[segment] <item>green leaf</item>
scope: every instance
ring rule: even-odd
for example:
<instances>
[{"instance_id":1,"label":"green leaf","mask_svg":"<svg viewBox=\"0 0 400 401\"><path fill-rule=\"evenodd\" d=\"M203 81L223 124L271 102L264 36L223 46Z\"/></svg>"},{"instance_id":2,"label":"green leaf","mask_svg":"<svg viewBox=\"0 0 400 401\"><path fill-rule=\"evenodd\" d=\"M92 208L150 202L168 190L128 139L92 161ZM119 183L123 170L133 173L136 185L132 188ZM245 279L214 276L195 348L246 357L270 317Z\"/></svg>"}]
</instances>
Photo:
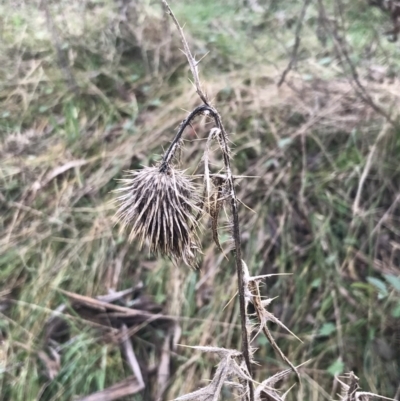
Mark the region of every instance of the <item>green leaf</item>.
<instances>
[{"instance_id":1,"label":"green leaf","mask_svg":"<svg viewBox=\"0 0 400 401\"><path fill-rule=\"evenodd\" d=\"M371 291L371 286L369 284L360 282L354 282L356 283L352 283L351 286L352 288L364 290L369 291Z\"/></svg>"},{"instance_id":2,"label":"green leaf","mask_svg":"<svg viewBox=\"0 0 400 401\"><path fill-rule=\"evenodd\" d=\"M325 297L321 304L320 309L321 313L323 314L332 307L333 301L333 300L331 295L329 295Z\"/></svg>"},{"instance_id":3,"label":"green leaf","mask_svg":"<svg viewBox=\"0 0 400 401\"><path fill-rule=\"evenodd\" d=\"M257 341L258 345L262 347L266 346L269 343L267 338L264 336L259 336L256 341Z\"/></svg>"},{"instance_id":4,"label":"green leaf","mask_svg":"<svg viewBox=\"0 0 400 401\"><path fill-rule=\"evenodd\" d=\"M390 283L393 287L394 288L399 292L400 292L400 277L395 276L393 275L385 274L384 277L388 283Z\"/></svg>"},{"instance_id":5,"label":"green leaf","mask_svg":"<svg viewBox=\"0 0 400 401\"><path fill-rule=\"evenodd\" d=\"M344 241L345 244L348 245L357 245L358 241L358 239L354 237L346 237Z\"/></svg>"},{"instance_id":6,"label":"green leaf","mask_svg":"<svg viewBox=\"0 0 400 401\"><path fill-rule=\"evenodd\" d=\"M302 77L302 79L306 81L310 81L313 80L314 76L310 74L303 74Z\"/></svg>"},{"instance_id":7,"label":"green leaf","mask_svg":"<svg viewBox=\"0 0 400 401\"><path fill-rule=\"evenodd\" d=\"M20 27L22 26L24 21L23 20L21 16L17 15L13 15L11 19L11 20L15 27Z\"/></svg>"},{"instance_id":8,"label":"green leaf","mask_svg":"<svg viewBox=\"0 0 400 401\"><path fill-rule=\"evenodd\" d=\"M388 291L386 285L382 280L372 277L367 277L367 281L376 288L379 294L378 293L378 298L380 299L384 298L388 295Z\"/></svg>"},{"instance_id":9,"label":"green leaf","mask_svg":"<svg viewBox=\"0 0 400 401\"><path fill-rule=\"evenodd\" d=\"M335 324L331 323L324 323L320 329L318 333L319 336L328 336L335 332L336 331L336 327Z\"/></svg>"},{"instance_id":10,"label":"green leaf","mask_svg":"<svg viewBox=\"0 0 400 401\"><path fill-rule=\"evenodd\" d=\"M320 59L319 58L318 63L323 66L331 64L332 60L332 58L330 57L324 57Z\"/></svg>"},{"instance_id":11,"label":"green leaf","mask_svg":"<svg viewBox=\"0 0 400 401\"><path fill-rule=\"evenodd\" d=\"M128 77L128 79L132 82L133 82L137 81L140 77L140 75L136 74L134 74Z\"/></svg>"},{"instance_id":12,"label":"green leaf","mask_svg":"<svg viewBox=\"0 0 400 401\"><path fill-rule=\"evenodd\" d=\"M156 98L156 99L151 100L149 103L150 106L158 107L159 106L162 104L161 100Z\"/></svg>"},{"instance_id":13,"label":"green leaf","mask_svg":"<svg viewBox=\"0 0 400 401\"><path fill-rule=\"evenodd\" d=\"M328 256L325 260L325 262L329 265L333 265L335 263L336 259L337 259L336 254L332 254Z\"/></svg>"},{"instance_id":14,"label":"green leaf","mask_svg":"<svg viewBox=\"0 0 400 401\"><path fill-rule=\"evenodd\" d=\"M327 370L332 376L334 376L342 374L344 370L344 364L340 357L335 362L331 364Z\"/></svg>"},{"instance_id":15,"label":"green leaf","mask_svg":"<svg viewBox=\"0 0 400 401\"><path fill-rule=\"evenodd\" d=\"M317 278L313 280L311 284L311 287L314 288L319 288L321 284L321 280L322 282L321 278Z\"/></svg>"},{"instance_id":16,"label":"green leaf","mask_svg":"<svg viewBox=\"0 0 400 401\"><path fill-rule=\"evenodd\" d=\"M400 318L400 302L392 309L391 313L392 317L396 318Z\"/></svg>"},{"instance_id":17,"label":"green leaf","mask_svg":"<svg viewBox=\"0 0 400 401\"><path fill-rule=\"evenodd\" d=\"M373 341L375 339L376 335L376 328L370 327L372 328L369 328L368 332L368 336L369 340Z\"/></svg>"},{"instance_id":18,"label":"green leaf","mask_svg":"<svg viewBox=\"0 0 400 401\"><path fill-rule=\"evenodd\" d=\"M289 137L285 137L287 138L283 138L278 141L278 147L282 149L283 148L284 148L290 145L293 141L293 139Z\"/></svg>"}]
</instances>

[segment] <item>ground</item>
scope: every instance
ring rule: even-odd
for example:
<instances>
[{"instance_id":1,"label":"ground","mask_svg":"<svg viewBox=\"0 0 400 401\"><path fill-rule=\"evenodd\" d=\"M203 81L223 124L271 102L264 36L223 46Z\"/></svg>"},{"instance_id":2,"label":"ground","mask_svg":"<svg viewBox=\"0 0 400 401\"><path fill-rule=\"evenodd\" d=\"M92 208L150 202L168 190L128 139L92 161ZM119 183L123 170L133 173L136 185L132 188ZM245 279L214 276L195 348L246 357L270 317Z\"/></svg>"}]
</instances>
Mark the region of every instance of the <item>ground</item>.
<instances>
[{"instance_id":1,"label":"ground","mask_svg":"<svg viewBox=\"0 0 400 401\"><path fill-rule=\"evenodd\" d=\"M179 124L200 101L195 92L177 32L158 1L60 1L52 3L8 0L0 5L0 209L0 393L5 401L81 399L132 377L132 360L126 354L131 343L145 383L145 391L123 399L171 399L204 385L211 377L218 359L183 346L210 345L231 348L241 347L234 261L220 253L213 241L207 216L202 219L202 253L198 271L153 255L136 241L128 242L129 232L115 220L115 190L126 171L156 164L172 139ZM262 295L276 298L269 308L303 343L271 323L270 329L284 353L295 365L310 360L301 370L305 400L337 399L333 376L354 370L364 390L399 398L400 352L400 194L400 134L398 118L400 99L400 47L382 34L390 28L390 16L360 0L311 2L301 21L302 1L171 1L197 59L203 84L212 102L219 110L231 140L232 161L237 178L243 258L253 274L292 273L266 280ZM185 134L185 144L177 167L198 174L210 122L203 116ZM286 366L261 335L255 341L257 362L256 377L261 381ZM276 85L293 56L299 23L302 27L295 61L281 86ZM219 238L229 257L229 234L222 215ZM287 399L298 399L294 389ZM288 390L294 378L281 386ZM220 162L215 149L212 162Z\"/></svg>"}]
</instances>

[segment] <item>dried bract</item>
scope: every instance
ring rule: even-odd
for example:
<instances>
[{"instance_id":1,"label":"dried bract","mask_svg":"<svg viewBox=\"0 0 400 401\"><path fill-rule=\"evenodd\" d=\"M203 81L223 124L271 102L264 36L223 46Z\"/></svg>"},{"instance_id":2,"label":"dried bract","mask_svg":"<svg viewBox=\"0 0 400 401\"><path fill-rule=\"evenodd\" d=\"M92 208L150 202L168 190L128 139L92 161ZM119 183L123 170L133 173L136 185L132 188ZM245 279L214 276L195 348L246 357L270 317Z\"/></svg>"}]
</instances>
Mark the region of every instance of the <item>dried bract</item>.
<instances>
[{"instance_id":1,"label":"dried bract","mask_svg":"<svg viewBox=\"0 0 400 401\"><path fill-rule=\"evenodd\" d=\"M359 391L360 390L359 383L359 379L352 371L344 376L348 381L348 385L342 381L337 377L335 377L336 381L340 384L342 392L341 396L340 394L341 401L368 401L375 398L394 401L396 400L389 398L372 393Z\"/></svg>"},{"instance_id":2,"label":"dried bract","mask_svg":"<svg viewBox=\"0 0 400 401\"><path fill-rule=\"evenodd\" d=\"M169 256L176 260L182 259L187 265L195 266L195 258L198 248L195 235L196 221L194 217L198 195L194 185L185 174L169 165L164 165L162 169L156 166L143 168L142 170L129 172L130 177L123 180L124 186L115 191L120 194L116 200L119 204L117 215L118 220L125 226L130 228L129 241L138 236L142 245L146 240L149 244L151 252Z\"/></svg>"},{"instance_id":3,"label":"dried bract","mask_svg":"<svg viewBox=\"0 0 400 401\"><path fill-rule=\"evenodd\" d=\"M221 359L220 363L219 363L212 379L208 385L193 392L176 398L174 401L216 401L220 398L223 386L227 386L236 389L240 395L240 399L248 399L247 394L248 386L252 381L251 377L250 377L245 363L239 365L237 358L242 359L242 353L236 350L213 347L194 346L196 347L190 347L206 352L215 352ZM248 384L243 385L241 381Z\"/></svg>"}]
</instances>

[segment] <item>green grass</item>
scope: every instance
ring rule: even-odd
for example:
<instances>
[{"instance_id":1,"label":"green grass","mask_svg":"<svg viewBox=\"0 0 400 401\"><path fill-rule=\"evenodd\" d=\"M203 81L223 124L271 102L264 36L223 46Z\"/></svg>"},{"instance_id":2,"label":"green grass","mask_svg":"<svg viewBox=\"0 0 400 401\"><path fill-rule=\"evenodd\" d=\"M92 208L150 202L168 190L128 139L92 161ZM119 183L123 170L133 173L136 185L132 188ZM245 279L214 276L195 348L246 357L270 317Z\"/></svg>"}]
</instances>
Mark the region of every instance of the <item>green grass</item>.
<instances>
[{"instance_id":1,"label":"green grass","mask_svg":"<svg viewBox=\"0 0 400 401\"><path fill-rule=\"evenodd\" d=\"M179 38L165 30L159 5L143 1L124 17L113 2L61 2L50 7L68 69L79 88L73 90L60 63L44 12L27 2L16 8L9 2L0 6L0 141L0 331L3 341L0 363L0 398L6 400L70 400L108 387L133 374L121 354L117 334L121 321L75 305L61 290L92 297L137 286L125 304L178 317L179 330L167 320L150 323L128 318L125 323L135 331L131 339L147 383L146 392L126 399L145 400L155 397L162 344L168 333L182 331L177 341L185 345L215 345L232 348L240 346L239 313L237 302L229 302L237 290L234 266L219 255L204 221L203 254L200 272L174 268L168 260L157 260L115 226L112 194L125 170L155 163L171 139L178 124L198 101L190 84ZM215 99L231 138L236 173L253 177L238 182L238 197L253 211L241 206L243 256L252 272L258 274L290 272L294 275L269 280L263 288L264 294L276 298L270 310L305 342L300 344L277 327L271 327L280 347L294 364L312 360L303 370L306 400L323 400L332 392L333 374L354 370L363 388L392 398L396 392L400 370L399 208L398 204L400 135L398 128L389 130L379 142L360 196L360 215L352 211L363 170L383 125L383 119L357 98L335 56L331 38L322 44L317 37L318 13L312 6L307 13L297 69L288 75L299 92L275 84L289 59L300 2L271 3L265 14L257 14L235 2L188 1L171 5L188 33L197 58L211 51L200 64L203 81L211 98ZM346 37L363 78L369 66L387 66L389 76L399 74L399 47L378 34L387 22L385 15L358 2L345 2ZM171 348L170 375L165 400L190 391L209 380L217 359L183 347ZM258 381L285 367L262 337L257 338ZM398 79L380 84L365 81L373 98L385 108L398 109ZM181 165L193 172L201 157L203 142L188 133ZM50 331L51 312L65 304L61 326ZM202 139L208 127L201 122L193 128ZM57 361L54 378L49 379L49 360ZM229 237L221 230L221 239Z\"/></svg>"}]
</instances>

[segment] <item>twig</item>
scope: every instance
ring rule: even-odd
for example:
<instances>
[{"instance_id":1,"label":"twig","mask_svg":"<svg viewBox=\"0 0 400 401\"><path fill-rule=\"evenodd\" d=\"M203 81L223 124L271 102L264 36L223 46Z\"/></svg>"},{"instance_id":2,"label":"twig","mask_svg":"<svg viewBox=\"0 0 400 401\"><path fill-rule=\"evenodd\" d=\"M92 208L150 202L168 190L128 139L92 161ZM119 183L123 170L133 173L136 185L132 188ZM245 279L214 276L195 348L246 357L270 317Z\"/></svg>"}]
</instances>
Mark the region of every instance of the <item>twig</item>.
<instances>
[{"instance_id":1,"label":"twig","mask_svg":"<svg viewBox=\"0 0 400 401\"><path fill-rule=\"evenodd\" d=\"M391 117L388 113L375 103L364 86L361 82L356 68L349 55L344 37L340 37L335 29L333 29L329 20L326 15L325 8L321 0L318 0L318 3L321 15L325 23L324 28L332 38L336 49L340 64L344 67L346 63L350 70L351 77L349 81L362 101L370 106L374 110L385 118L391 125L396 126L396 122Z\"/></svg>"},{"instance_id":2,"label":"twig","mask_svg":"<svg viewBox=\"0 0 400 401\"><path fill-rule=\"evenodd\" d=\"M395 400L398 401L400 400L400 383L397 389L396 393L394 397Z\"/></svg>"},{"instance_id":3,"label":"twig","mask_svg":"<svg viewBox=\"0 0 400 401\"><path fill-rule=\"evenodd\" d=\"M77 399L76 401L111 401L118 400L124 397L135 394L143 390L143 389L136 381L134 376L129 376L129 377L101 391L92 394L82 398Z\"/></svg>"},{"instance_id":4,"label":"twig","mask_svg":"<svg viewBox=\"0 0 400 401\"><path fill-rule=\"evenodd\" d=\"M156 400L161 401L167 387L170 376L170 356L171 354L170 343L172 335L171 330L165 338L163 344L161 351L161 355L160 360L157 371L157 391Z\"/></svg>"},{"instance_id":5,"label":"twig","mask_svg":"<svg viewBox=\"0 0 400 401\"><path fill-rule=\"evenodd\" d=\"M121 299L127 295L132 294L135 290L134 286L125 290L120 291L116 292L115 291L108 293L110 294L96 296L97 300L109 303L114 302Z\"/></svg>"},{"instance_id":6,"label":"twig","mask_svg":"<svg viewBox=\"0 0 400 401\"><path fill-rule=\"evenodd\" d=\"M293 67L297 60L297 55L299 47L301 42L301 38L300 36L303 23L308 6L312 0L304 0L302 9L301 10L299 18L297 22L295 33L295 41L290 61L289 63L283 72L280 79L278 83L278 88L282 85L287 75Z\"/></svg>"},{"instance_id":7,"label":"twig","mask_svg":"<svg viewBox=\"0 0 400 401\"><path fill-rule=\"evenodd\" d=\"M362 192L364 185L364 183L369 173L375 153L377 149L377 146L381 139L384 137L388 130L388 124L385 124L382 129L375 141L368 155L367 160L360 178L355 199L352 206L353 216L358 215L360 210L359 206Z\"/></svg>"},{"instance_id":8,"label":"twig","mask_svg":"<svg viewBox=\"0 0 400 401\"><path fill-rule=\"evenodd\" d=\"M136 378L139 387L142 389L145 387L142 374L130 340L127 327L124 323L121 328L122 334L122 339L121 346L125 357L130 367L132 372Z\"/></svg>"}]
</instances>

